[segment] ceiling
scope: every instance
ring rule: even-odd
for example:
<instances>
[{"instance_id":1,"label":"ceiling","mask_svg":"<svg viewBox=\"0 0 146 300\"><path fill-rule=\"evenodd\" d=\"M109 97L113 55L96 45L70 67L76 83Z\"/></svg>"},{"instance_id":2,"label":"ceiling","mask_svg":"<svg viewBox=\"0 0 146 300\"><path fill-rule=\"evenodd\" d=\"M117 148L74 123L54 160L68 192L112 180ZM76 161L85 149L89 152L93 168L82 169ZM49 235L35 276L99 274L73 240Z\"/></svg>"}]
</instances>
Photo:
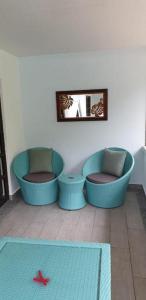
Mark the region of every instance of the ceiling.
<instances>
[{"instance_id":1,"label":"ceiling","mask_svg":"<svg viewBox=\"0 0 146 300\"><path fill-rule=\"evenodd\" d=\"M0 48L12 53L17 56L27 56L47 54L63 53L101 50L118 48L141 47L146 47L146 0L24 0L0 0Z\"/></svg>"}]
</instances>

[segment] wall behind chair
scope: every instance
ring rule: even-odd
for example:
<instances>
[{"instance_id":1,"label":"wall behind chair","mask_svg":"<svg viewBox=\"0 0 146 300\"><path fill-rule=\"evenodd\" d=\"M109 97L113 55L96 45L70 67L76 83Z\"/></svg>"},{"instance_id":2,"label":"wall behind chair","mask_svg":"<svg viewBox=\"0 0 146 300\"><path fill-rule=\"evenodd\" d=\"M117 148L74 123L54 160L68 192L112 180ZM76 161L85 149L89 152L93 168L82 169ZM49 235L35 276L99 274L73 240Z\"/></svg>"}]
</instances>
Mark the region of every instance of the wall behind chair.
<instances>
[{"instance_id":1,"label":"wall behind chair","mask_svg":"<svg viewBox=\"0 0 146 300\"><path fill-rule=\"evenodd\" d=\"M23 58L20 59L23 117L27 146L31 147L40 145L52 147L61 153L65 161L66 171L76 172L80 171L82 164L89 155L102 148L110 146L118 146L126 148L134 154L136 159L136 164L132 179L132 182L143 183L143 155L140 149L145 144L145 94L146 84L145 80L146 76L146 52L143 48L139 50L122 50L99 52L71 54L53 55ZM108 121L94 122L77 122L57 123L56 118L56 108L55 91L60 90L99 89L102 88L108 88Z\"/></svg>"}]
</instances>

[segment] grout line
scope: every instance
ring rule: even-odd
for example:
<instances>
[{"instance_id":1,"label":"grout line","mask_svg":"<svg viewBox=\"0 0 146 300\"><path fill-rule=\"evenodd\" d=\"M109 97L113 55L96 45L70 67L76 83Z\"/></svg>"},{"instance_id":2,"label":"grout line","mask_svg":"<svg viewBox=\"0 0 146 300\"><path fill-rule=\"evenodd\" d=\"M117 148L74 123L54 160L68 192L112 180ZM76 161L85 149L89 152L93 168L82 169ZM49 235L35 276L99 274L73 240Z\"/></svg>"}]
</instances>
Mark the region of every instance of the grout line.
<instances>
[{"instance_id":1,"label":"grout line","mask_svg":"<svg viewBox=\"0 0 146 300\"><path fill-rule=\"evenodd\" d=\"M95 221L96 220L96 209L95 208L94 217L93 217L93 222L92 221L91 240L90 241L92 242L92 239L93 239L93 229L94 229ZM95 207L96 208L96 207Z\"/></svg>"},{"instance_id":2,"label":"grout line","mask_svg":"<svg viewBox=\"0 0 146 300\"><path fill-rule=\"evenodd\" d=\"M128 227L127 215L126 211L127 213L127 209L125 212L125 216L127 228L128 243L129 254L130 256L130 262L132 277L133 288L134 294L135 300L136 300L136 291L134 281L134 273L132 263L132 250L130 246L129 232Z\"/></svg>"},{"instance_id":3,"label":"grout line","mask_svg":"<svg viewBox=\"0 0 146 300\"><path fill-rule=\"evenodd\" d=\"M142 279L146 279L146 277L137 275L133 277L136 277L134 278Z\"/></svg>"}]
</instances>

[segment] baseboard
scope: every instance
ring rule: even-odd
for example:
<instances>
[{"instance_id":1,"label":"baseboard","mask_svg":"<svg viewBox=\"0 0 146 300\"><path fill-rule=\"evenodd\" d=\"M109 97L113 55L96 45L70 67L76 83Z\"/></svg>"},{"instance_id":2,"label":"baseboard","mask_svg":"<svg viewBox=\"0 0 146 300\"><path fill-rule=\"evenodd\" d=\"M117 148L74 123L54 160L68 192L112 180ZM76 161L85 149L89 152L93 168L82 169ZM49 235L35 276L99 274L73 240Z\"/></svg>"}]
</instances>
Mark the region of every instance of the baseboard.
<instances>
[{"instance_id":1,"label":"baseboard","mask_svg":"<svg viewBox=\"0 0 146 300\"><path fill-rule=\"evenodd\" d=\"M128 191L139 192L140 191L144 193L145 195L144 189L142 184L129 184L128 187Z\"/></svg>"},{"instance_id":2,"label":"baseboard","mask_svg":"<svg viewBox=\"0 0 146 300\"><path fill-rule=\"evenodd\" d=\"M14 194L10 195L9 196L9 200L13 201L14 200L19 197L21 193L20 188L18 188Z\"/></svg>"},{"instance_id":3,"label":"baseboard","mask_svg":"<svg viewBox=\"0 0 146 300\"><path fill-rule=\"evenodd\" d=\"M12 196L16 194L19 189L20 191L20 187L18 186L13 192L10 196Z\"/></svg>"}]
</instances>

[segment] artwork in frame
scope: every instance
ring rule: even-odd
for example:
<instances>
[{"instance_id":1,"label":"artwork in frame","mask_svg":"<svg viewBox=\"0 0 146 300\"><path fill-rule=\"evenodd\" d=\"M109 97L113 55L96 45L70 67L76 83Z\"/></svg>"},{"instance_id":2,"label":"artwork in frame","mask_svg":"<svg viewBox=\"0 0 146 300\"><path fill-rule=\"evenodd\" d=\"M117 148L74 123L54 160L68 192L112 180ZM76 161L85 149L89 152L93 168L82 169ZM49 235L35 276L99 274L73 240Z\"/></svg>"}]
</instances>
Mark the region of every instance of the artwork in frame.
<instances>
[{"instance_id":1,"label":"artwork in frame","mask_svg":"<svg viewBox=\"0 0 146 300\"><path fill-rule=\"evenodd\" d=\"M106 89L94 89L90 90L86 90L64 91L57 91L56 94L57 117L57 121L59 122L74 121L98 121L107 120L108 118L108 90Z\"/></svg>"}]
</instances>

